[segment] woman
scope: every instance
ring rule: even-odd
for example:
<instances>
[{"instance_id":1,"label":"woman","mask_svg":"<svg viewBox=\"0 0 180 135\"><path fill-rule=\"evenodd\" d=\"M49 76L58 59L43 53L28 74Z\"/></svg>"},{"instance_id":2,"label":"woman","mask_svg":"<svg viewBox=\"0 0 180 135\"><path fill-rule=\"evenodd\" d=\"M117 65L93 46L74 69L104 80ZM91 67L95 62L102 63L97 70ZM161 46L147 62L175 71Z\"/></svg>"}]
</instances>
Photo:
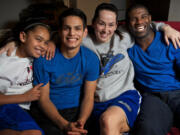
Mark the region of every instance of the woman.
<instances>
[{"instance_id":1,"label":"woman","mask_svg":"<svg viewBox=\"0 0 180 135\"><path fill-rule=\"evenodd\" d=\"M95 14L92 23L93 31L88 33L90 34L84 40L83 44L94 51L98 56L101 62L101 66L102 70L101 75L98 81L97 86L95 97L95 103L92 118L98 121L99 119L100 131L100 135L119 135L125 132L129 131L130 127L132 127L138 113L141 101L141 97L139 93L135 90L133 82L134 77L134 73L133 66L128 56L127 52L127 48L130 43L130 39L127 34L119 36L119 35L115 33L117 26L117 18L118 10L114 5L110 4L103 3L96 8Z\"/></svg>"},{"instance_id":2,"label":"woman","mask_svg":"<svg viewBox=\"0 0 180 135\"><path fill-rule=\"evenodd\" d=\"M50 30L48 25L42 23L42 20L31 18L27 20L19 23L12 31L12 37L7 37L7 40L11 40L16 41L17 46L12 53L10 57L6 55L6 52L0 55L0 64L1 62L0 69L0 134L3 135L17 135L40 135L43 133L39 127L26 111L29 110L31 101L39 100L40 94L39 88L43 84L36 85L34 88L32 85L32 64L33 58L39 58L42 52L44 52L47 47L47 43L50 37Z\"/></svg>"}]
</instances>

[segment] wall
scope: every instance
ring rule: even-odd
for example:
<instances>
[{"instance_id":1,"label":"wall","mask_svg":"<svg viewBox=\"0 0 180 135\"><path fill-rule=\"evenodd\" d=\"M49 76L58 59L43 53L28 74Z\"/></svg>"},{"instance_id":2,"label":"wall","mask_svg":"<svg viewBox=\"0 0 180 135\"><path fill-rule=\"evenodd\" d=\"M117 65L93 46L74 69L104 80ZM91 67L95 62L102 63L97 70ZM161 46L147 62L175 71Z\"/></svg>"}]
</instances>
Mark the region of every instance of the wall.
<instances>
[{"instance_id":1,"label":"wall","mask_svg":"<svg viewBox=\"0 0 180 135\"><path fill-rule=\"evenodd\" d=\"M77 7L84 11L87 17L87 23L90 24L91 24L92 17L93 17L96 6L100 4L101 3L105 2L109 2L111 0L76 0L76 7Z\"/></svg>"},{"instance_id":2,"label":"wall","mask_svg":"<svg viewBox=\"0 0 180 135\"><path fill-rule=\"evenodd\" d=\"M0 18L1 16L0 23L0 28L4 27L4 25L11 24L18 20L18 15L20 11L28 5L28 0L0 0Z\"/></svg>"},{"instance_id":3,"label":"wall","mask_svg":"<svg viewBox=\"0 0 180 135\"><path fill-rule=\"evenodd\" d=\"M119 11L119 15L118 19L121 20L123 20L125 17L126 4L126 0L76 0L76 6L74 7L77 7L84 11L87 16L88 21L87 19L88 24L91 24L92 17L93 17L96 6L104 2L107 2L112 3L117 6L117 7Z\"/></svg>"},{"instance_id":4,"label":"wall","mask_svg":"<svg viewBox=\"0 0 180 135\"><path fill-rule=\"evenodd\" d=\"M171 0L170 5L169 13L168 20L171 21L180 21L180 0Z\"/></svg>"},{"instance_id":5,"label":"wall","mask_svg":"<svg viewBox=\"0 0 180 135\"><path fill-rule=\"evenodd\" d=\"M1 16L0 23L0 30L5 24L9 23L12 23L18 20L18 16L19 12L30 4L33 0L0 0L0 18ZM76 1L75 4L80 8L87 14L88 20L88 24L91 24L91 20L94 13L94 10L97 5L103 2L110 2L114 4L118 7L119 11L119 19L122 20L124 19L126 3L127 0L72 0L73 2ZM168 19L170 21L180 21L180 10L179 6L180 4L180 0L171 0ZM40 1L38 0L34 0L35 2ZM46 0L41 0L44 1Z\"/></svg>"},{"instance_id":6,"label":"wall","mask_svg":"<svg viewBox=\"0 0 180 135\"><path fill-rule=\"evenodd\" d=\"M119 17L118 15L118 20L124 20L125 18L125 14L127 2L127 0L110 0L110 3L114 3L112 4L116 5L117 9L118 7L118 11Z\"/></svg>"}]
</instances>

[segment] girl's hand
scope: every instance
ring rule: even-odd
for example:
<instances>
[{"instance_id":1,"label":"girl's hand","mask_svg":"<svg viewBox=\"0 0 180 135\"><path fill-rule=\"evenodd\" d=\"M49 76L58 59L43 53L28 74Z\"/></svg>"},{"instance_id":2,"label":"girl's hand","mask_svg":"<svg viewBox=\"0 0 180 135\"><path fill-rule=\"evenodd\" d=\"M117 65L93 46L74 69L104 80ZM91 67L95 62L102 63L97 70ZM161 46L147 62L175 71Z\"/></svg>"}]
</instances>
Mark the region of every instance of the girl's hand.
<instances>
[{"instance_id":1,"label":"girl's hand","mask_svg":"<svg viewBox=\"0 0 180 135\"><path fill-rule=\"evenodd\" d=\"M30 102L31 101L39 100L40 96L40 92L39 88L44 84L42 83L39 84L35 86L31 89L23 94L26 99L26 101Z\"/></svg>"},{"instance_id":2,"label":"girl's hand","mask_svg":"<svg viewBox=\"0 0 180 135\"><path fill-rule=\"evenodd\" d=\"M47 60L51 60L54 56L55 54L56 44L55 46L54 42L50 41L49 40L47 49L42 55L44 58L45 56Z\"/></svg>"}]
</instances>

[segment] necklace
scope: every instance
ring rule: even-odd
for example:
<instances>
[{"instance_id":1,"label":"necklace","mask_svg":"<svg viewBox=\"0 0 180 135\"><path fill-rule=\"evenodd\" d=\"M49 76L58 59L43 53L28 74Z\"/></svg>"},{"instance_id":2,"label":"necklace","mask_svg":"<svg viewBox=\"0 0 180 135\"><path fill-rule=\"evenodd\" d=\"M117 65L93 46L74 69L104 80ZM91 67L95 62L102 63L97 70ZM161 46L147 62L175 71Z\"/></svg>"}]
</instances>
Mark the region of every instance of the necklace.
<instances>
[{"instance_id":1,"label":"necklace","mask_svg":"<svg viewBox=\"0 0 180 135\"><path fill-rule=\"evenodd\" d=\"M113 49L112 51L114 40L114 36L113 36L110 41L110 45L109 49L107 53L100 53L97 49L97 53L98 52L100 56L101 66L104 67L105 67L108 62L114 55L113 54Z\"/></svg>"}]
</instances>

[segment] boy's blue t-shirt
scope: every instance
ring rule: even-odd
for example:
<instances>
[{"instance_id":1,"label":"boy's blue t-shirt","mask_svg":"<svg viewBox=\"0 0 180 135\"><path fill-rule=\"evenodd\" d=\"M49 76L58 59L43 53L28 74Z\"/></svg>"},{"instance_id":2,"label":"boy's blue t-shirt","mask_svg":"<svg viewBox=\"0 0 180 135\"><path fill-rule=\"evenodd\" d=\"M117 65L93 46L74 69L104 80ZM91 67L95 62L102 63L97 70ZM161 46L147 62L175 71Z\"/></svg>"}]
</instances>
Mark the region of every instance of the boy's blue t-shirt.
<instances>
[{"instance_id":1,"label":"boy's blue t-shirt","mask_svg":"<svg viewBox=\"0 0 180 135\"><path fill-rule=\"evenodd\" d=\"M135 45L131 48L128 51L129 56L133 63L135 71L135 78L141 86L142 90L152 92L166 91L173 90L180 90L180 79L177 74L177 73L180 69L180 49L175 49L171 43L169 47L164 41L164 38L161 32L155 32L155 37L153 41L146 51L143 51L139 45L135 43Z\"/></svg>"},{"instance_id":2,"label":"boy's blue t-shirt","mask_svg":"<svg viewBox=\"0 0 180 135\"><path fill-rule=\"evenodd\" d=\"M98 58L95 53L94 53L88 49L82 46L81 46L79 51L77 55L70 59L65 58L58 49L56 49L55 56L52 60L49 61L44 58L40 57L39 59L35 59L34 62L34 84L36 85L40 83L44 83L45 86L49 81L50 85L50 98L51 100L57 108L59 110L61 110L67 108L78 107L80 104L80 96L82 92L83 88L82 87L84 82L87 81L92 81L96 80L99 76L99 74L100 68L99 70L100 63Z\"/></svg>"}]
</instances>

